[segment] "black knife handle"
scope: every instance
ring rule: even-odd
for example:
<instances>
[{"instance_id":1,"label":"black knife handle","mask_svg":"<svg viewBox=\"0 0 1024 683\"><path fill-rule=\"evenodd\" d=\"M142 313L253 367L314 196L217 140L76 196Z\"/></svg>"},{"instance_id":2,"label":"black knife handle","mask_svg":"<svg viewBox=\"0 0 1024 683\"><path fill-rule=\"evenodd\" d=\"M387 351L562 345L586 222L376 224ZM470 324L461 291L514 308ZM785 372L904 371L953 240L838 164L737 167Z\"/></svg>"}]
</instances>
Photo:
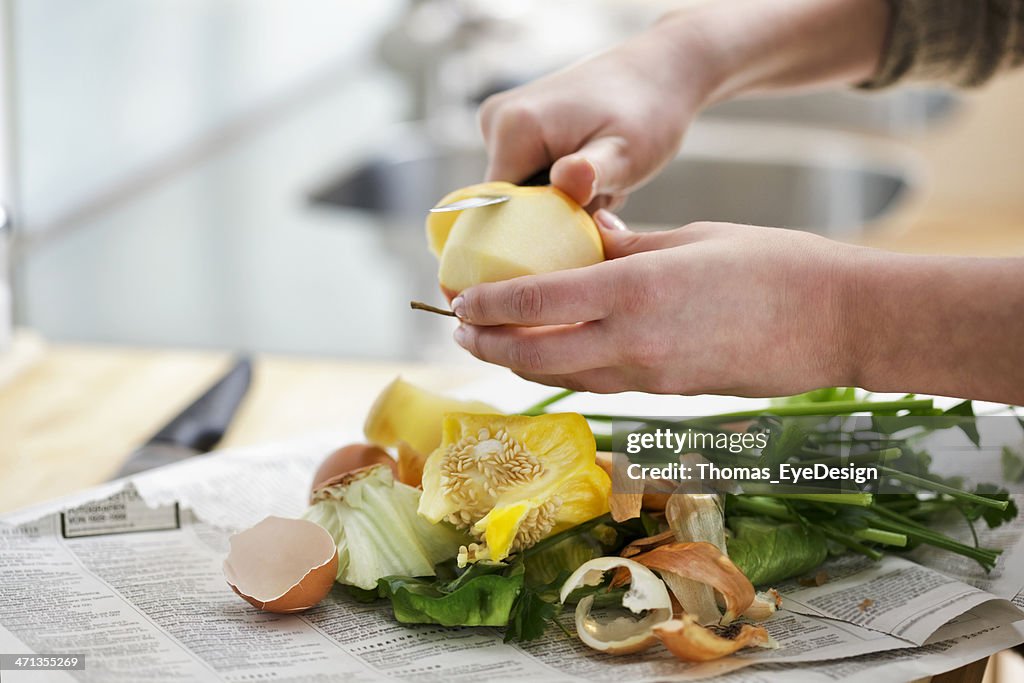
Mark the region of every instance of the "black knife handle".
<instances>
[{"instance_id":1,"label":"black knife handle","mask_svg":"<svg viewBox=\"0 0 1024 683\"><path fill-rule=\"evenodd\" d=\"M202 453L210 451L221 440L250 385L253 365L248 357L241 357L229 371L194 402L150 439L149 443L171 444L190 448Z\"/></svg>"},{"instance_id":2,"label":"black knife handle","mask_svg":"<svg viewBox=\"0 0 1024 683\"><path fill-rule=\"evenodd\" d=\"M532 175L520 183L521 186L542 186L551 184L550 175L550 167L541 170Z\"/></svg>"}]
</instances>

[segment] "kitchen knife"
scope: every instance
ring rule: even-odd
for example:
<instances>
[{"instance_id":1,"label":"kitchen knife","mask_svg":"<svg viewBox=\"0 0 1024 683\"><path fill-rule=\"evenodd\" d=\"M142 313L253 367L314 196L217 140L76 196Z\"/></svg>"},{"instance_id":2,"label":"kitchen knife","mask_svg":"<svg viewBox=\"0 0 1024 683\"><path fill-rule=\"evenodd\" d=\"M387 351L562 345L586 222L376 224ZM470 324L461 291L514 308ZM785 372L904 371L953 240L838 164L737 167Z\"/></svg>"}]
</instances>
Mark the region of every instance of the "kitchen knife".
<instances>
[{"instance_id":1,"label":"kitchen knife","mask_svg":"<svg viewBox=\"0 0 1024 683\"><path fill-rule=\"evenodd\" d=\"M506 202L511 198L507 195L480 195L433 207L429 211L433 213L458 211L494 205ZM521 183L522 186L541 186L550 184L550 169L546 168L538 172Z\"/></svg>"},{"instance_id":2,"label":"kitchen knife","mask_svg":"<svg viewBox=\"0 0 1024 683\"><path fill-rule=\"evenodd\" d=\"M221 440L249 387L251 380L252 368L250 359L243 357L220 379L181 413L160 430L144 445L132 453L112 478L121 478L154 468L175 463L193 456L210 451Z\"/></svg>"}]
</instances>

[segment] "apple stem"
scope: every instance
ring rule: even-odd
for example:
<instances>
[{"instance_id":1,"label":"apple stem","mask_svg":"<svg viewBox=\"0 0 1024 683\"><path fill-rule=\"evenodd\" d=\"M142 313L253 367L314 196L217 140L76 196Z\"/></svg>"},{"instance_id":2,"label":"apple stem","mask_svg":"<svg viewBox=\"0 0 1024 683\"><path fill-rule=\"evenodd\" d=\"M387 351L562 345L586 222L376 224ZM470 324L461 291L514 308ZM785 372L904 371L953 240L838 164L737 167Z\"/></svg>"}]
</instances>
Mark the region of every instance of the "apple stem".
<instances>
[{"instance_id":1,"label":"apple stem","mask_svg":"<svg viewBox=\"0 0 1024 683\"><path fill-rule=\"evenodd\" d=\"M452 311L440 308L424 303L416 301L411 301L410 304L411 309L425 311L451 317L456 317L456 314Z\"/></svg>"}]
</instances>

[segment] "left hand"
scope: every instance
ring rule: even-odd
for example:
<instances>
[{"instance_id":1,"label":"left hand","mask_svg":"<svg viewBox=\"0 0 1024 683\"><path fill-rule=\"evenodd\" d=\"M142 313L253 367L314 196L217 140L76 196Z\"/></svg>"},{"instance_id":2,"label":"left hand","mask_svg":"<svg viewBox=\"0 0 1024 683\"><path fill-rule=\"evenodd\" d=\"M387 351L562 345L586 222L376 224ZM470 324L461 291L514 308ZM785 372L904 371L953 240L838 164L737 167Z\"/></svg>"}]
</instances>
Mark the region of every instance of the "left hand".
<instances>
[{"instance_id":1,"label":"left hand","mask_svg":"<svg viewBox=\"0 0 1024 683\"><path fill-rule=\"evenodd\" d=\"M752 396L788 395L823 386L845 385L856 370L850 364L844 323L850 279L845 274L858 249L804 232L720 223L696 223L666 232L631 233L614 214L600 210L597 215L608 260L593 266L474 286L452 301L461 323L455 341L480 359L507 367L528 380L583 391L609 393L633 390L669 394L725 393Z\"/></svg>"}]
</instances>

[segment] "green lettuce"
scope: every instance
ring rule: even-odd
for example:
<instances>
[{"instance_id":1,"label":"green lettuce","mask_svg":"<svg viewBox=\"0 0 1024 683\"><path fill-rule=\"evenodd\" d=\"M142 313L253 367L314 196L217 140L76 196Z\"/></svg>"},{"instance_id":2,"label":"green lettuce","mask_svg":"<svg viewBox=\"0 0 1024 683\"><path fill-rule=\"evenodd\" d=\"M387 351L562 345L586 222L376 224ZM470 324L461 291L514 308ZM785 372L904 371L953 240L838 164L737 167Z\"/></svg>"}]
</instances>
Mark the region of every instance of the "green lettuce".
<instances>
[{"instance_id":1,"label":"green lettuce","mask_svg":"<svg viewBox=\"0 0 1024 683\"><path fill-rule=\"evenodd\" d=\"M381 465L362 472L336 485L319 491L313 504L308 508L303 517L320 525L330 533L337 545L339 558L337 582L369 590L376 588L378 579L386 576L401 575L416 577L435 576L435 564L456 556L460 546L468 544L472 539L445 523L433 524L417 514L420 490L395 481L390 468Z\"/></svg>"}]
</instances>

